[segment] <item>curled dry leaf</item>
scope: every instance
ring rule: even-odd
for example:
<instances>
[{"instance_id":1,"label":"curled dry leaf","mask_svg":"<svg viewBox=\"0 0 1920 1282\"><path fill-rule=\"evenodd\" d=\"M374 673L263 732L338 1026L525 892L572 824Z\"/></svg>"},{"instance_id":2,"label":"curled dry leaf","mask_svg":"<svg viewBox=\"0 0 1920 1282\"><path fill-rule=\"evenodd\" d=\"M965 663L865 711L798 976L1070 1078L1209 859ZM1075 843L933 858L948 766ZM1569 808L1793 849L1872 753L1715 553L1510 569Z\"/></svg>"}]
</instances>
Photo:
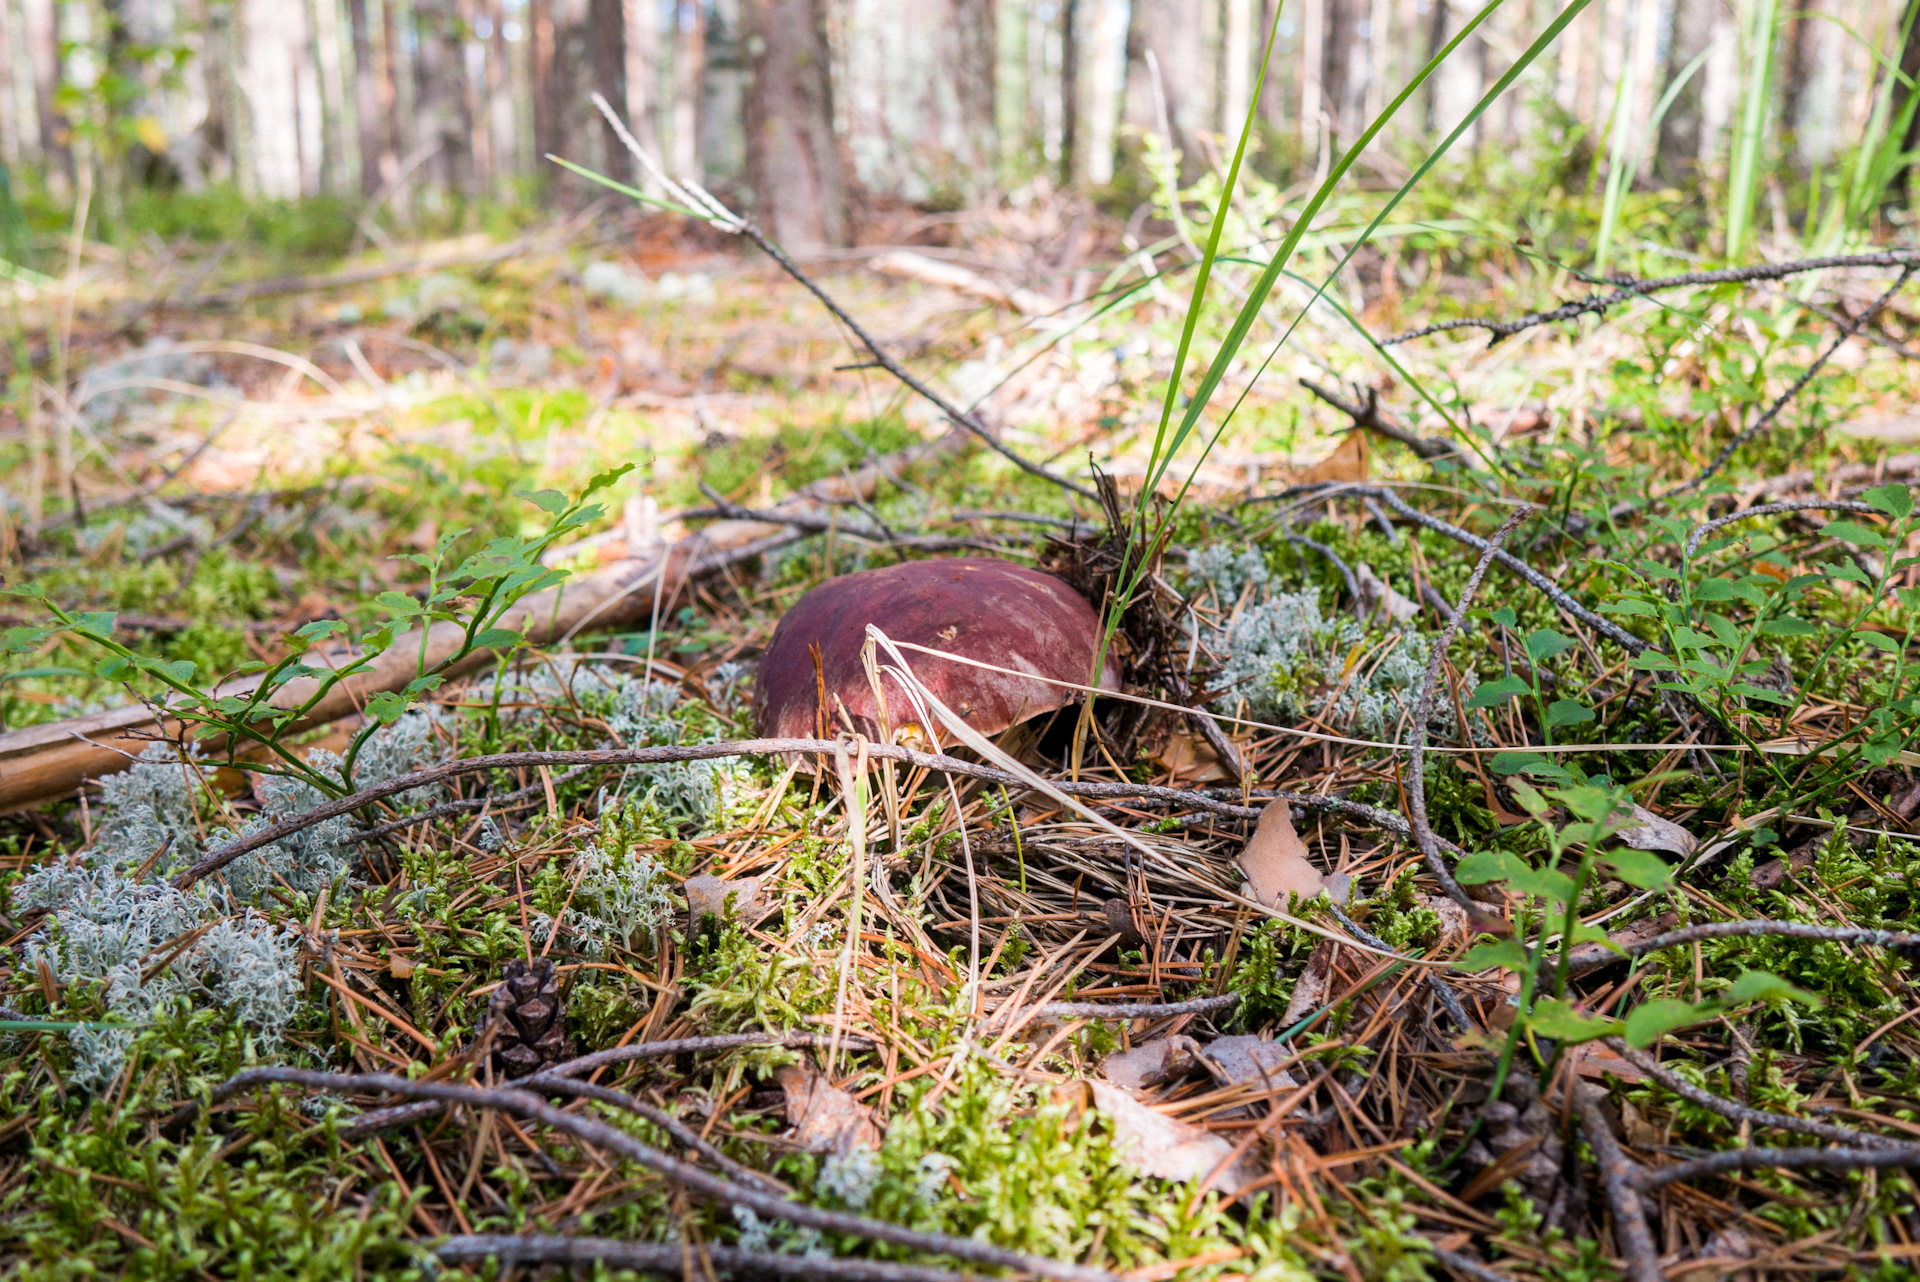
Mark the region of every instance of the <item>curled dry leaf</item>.
<instances>
[{"instance_id":1,"label":"curled dry leaf","mask_svg":"<svg viewBox=\"0 0 1920 1282\"><path fill-rule=\"evenodd\" d=\"M1185 1077L1196 1066L1202 1049L1193 1038L1183 1035L1173 1035L1108 1055L1101 1063L1101 1074L1111 1083L1129 1090L1146 1089Z\"/></svg>"},{"instance_id":2,"label":"curled dry leaf","mask_svg":"<svg viewBox=\"0 0 1920 1282\"><path fill-rule=\"evenodd\" d=\"M1340 481L1355 482L1366 480L1368 476L1369 456L1368 438L1364 431L1354 429L1347 432L1345 439L1331 453L1308 468L1300 477L1301 485L1327 481Z\"/></svg>"},{"instance_id":3,"label":"curled dry leaf","mask_svg":"<svg viewBox=\"0 0 1920 1282\"><path fill-rule=\"evenodd\" d=\"M1263 810L1253 835L1237 860L1256 900L1266 907L1285 908L1290 894L1298 894L1303 901L1319 894L1325 886L1325 879L1308 858L1306 848L1294 829L1289 807L1285 800L1276 798Z\"/></svg>"},{"instance_id":4,"label":"curled dry leaf","mask_svg":"<svg viewBox=\"0 0 1920 1282\"><path fill-rule=\"evenodd\" d=\"M1206 1045L1202 1053L1204 1063L1222 1085L1234 1085L1251 1080L1276 1089L1298 1084L1280 1065L1290 1058L1290 1053L1284 1045L1252 1035L1222 1037Z\"/></svg>"},{"instance_id":5,"label":"curled dry leaf","mask_svg":"<svg viewBox=\"0 0 1920 1282\"><path fill-rule=\"evenodd\" d=\"M1698 846L1697 839L1683 827L1637 804L1631 807L1634 825L1620 830L1615 834L1620 841L1635 849L1666 854L1683 860L1691 855Z\"/></svg>"},{"instance_id":6,"label":"curled dry leaf","mask_svg":"<svg viewBox=\"0 0 1920 1282\"><path fill-rule=\"evenodd\" d=\"M1093 1107L1113 1136L1113 1147L1119 1159L1145 1175L1172 1180L1190 1181L1206 1177L1233 1153L1230 1141L1156 1111L1117 1086L1091 1080L1065 1083L1055 1089L1055 1098L1072 1104L1078 1112ZM1244 1156L1217 1176L1210 1186L1231 1195L1247 1185L1258 1174Z\"/></svg>"},{"instance_id":7,"label":"curled dry leaf","mask_svg":"<svg viewBox=\"0 0 1920 1282\"><path fill-rule=\"evenodd\" d=\"M1386 619L1395 624L1407 623L1417 617L1420 611L1419 605L1396 590L1366 563L1361 561L1355 568L1355 578L1360 592L1359 613L1364 620L1384 615Z\"/></svg>"},{"instance_id":8,"label":"curled dry leaf","mask_svg":"<svg viewBox=\"0 0 1920 1282\"><path fill-rule=\"evenodd\" d=\"M869 1110L858 1103L850 1093L832 1085L822 1073L807 1064L783 1066L775 1076L784 1094L787 1120L793 1128L792 1141L811 1151L844 1153L855 1147L878 1148L882 1138Z\"/></svg>"},{"instance_id":9,"label":"curled dry leaf","mask_svg":"<svg viewBox=\"0 0 1920 1282\"><path fill-rule=\"evenodd\" d=\"M1322 940L1315 946L1295 983L1288 1005L1281 1019L1282 1025L1289 1027L1320 1006L1327 990L1336 945L1331 940ZM1221 1041L1234 1041L1239 1039L1228 1038Z\"/></svg>"}]
</instances>

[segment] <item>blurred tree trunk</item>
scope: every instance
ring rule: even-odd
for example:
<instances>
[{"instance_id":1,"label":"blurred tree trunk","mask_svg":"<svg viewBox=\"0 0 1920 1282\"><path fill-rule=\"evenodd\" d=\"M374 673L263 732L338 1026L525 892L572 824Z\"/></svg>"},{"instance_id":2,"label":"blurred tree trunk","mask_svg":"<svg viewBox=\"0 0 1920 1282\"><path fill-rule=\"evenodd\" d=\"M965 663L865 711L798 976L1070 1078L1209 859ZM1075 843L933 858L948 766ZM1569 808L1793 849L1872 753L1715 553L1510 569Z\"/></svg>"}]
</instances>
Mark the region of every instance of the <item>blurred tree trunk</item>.
<instances>
[{"instance_id":1,"label":"blurred tree trunk","mask_svg":"<svg viewBox=\"0 0 1920 1282\"><path fill-rule=\"evenodd\" d=\"M1360 48L1358 27L1368 11L1368 0L1326 0L1326 21L1321 64L1322 101L1329 118L1335 145L1359 132L1361 127L1355 122L1359 95L1364 83L1364 74L1355 74L1355 51ZM1444 6L1445 0L1433 0L1438 8Z\"/></svg>"},{"instance_id":2,"label":"blurred tree trunk","mask_svg":"<svg viewBox=\"0 0 1920 1282\"><path fill-rule=\"evenodd\" d=\"M615 106L624 108L627 122L637 141L656 161L660 161L658 112L659 98L659 6L656 0L623 0L624 72L625 102L616 102ZM642 176L639 183L651 192L655 185L653 179Z\"/></svg>"},{"instance_id":3,"label":"blurred tree trunk","mask_svg":"<svg viewBox=\"0 0 1920 1282\"><path fill-rule=\"evenodd\" d=\"M1286 110L1286 96L1282 81L1288 57L1277 48L1270 62L1269 73L1271 78L1262 91L1261 108L1262 118L1271 130L1277 132L1285 128ZM1256 48L1264 52L1268 40L1274 33L1276 21L1276 9L1284 8L1290 16L1294 11L1294 6L1282 4L1282 0L1262 0Z\"/></svg>"},{"instance_id":4,"label":"blurred tree trunk","mask_svg":"<svg viewBox=\"0 0 1920 1282\"><path fill-rule=\"evenodd\" d=\"M749 0L744 15L750 72L746 112L747 165L758 219L774 239L795 250L848 243L847 192L833 120L830 58L824 0Z\"/></svg>"},{"instance_id":5,"label":"blurred tree trunk","mask_svg":"<svg viewBox=\"0 0 1920 1282\"><path fill-rule=\"evenodd\" d=\"M1255 44L1251 0L1224 0L1221 48L1222 69L1219 79L1222 89L1220 132L1227 140L1228 148L1236 145L1249 108L1252 78L1255 68Z\"/></svg>"},{"instance_id":6,"label":"blurred tree trunk","mask_svg":"<svg viewBox=\"0 0 1920 1282\"><path fill-rule=\"evenodd\" d=\"M421 129L420 147L437 141L439 147L421 166L427 184L449 194L456 192L472 193L475 189L472 147L472 123L468 115L462 26L452 0L414 0L416 109Z\"/></svg>"},{"instance_id":7,"label":"blurred tree trunk","mask_svg":"<svg viewBox=\"0 0 1920 1282\"><path fill-rule=\"evenodd\" d=\"M1157 134L1170 135L1169 142L1182 153L1181 172L1186 178L1198 173L1205 160L1196 139L1216 119L1211 92L1214 81L1206 46L1206 30L1190 0L1134 0L1127 38L1127 74L1124 115L1125 123Z\"/></svg>"},{"instance_id":8,"label":"blurred tree trunk","mask_svg":"<svg viewBox=\"0 0 1920 1282\"><path fill-rule=\"evenodd\" d=\"M401 159L411 150L412 132L407 126L408 114L404 109L401 97L403 45L400 38L400 0L381 0L382 44L378 63L382 114L387 138L382 157L381 172L383 184L398 182ZM400 206L403 210L407 203L401 200Z\"/></svg>"},{"instance_id":9,"label":"blurred tree trunk","mask_svg":"<svg viewBox=\"0 0 1920 1282\"><path fill-rule=\"evenodd\" d=\"M31 72L41 154L49 179L62 184L72 178L72 156L67 144L67 122L56 106L56 95L60 78L60 41L55 0L22 0L23 36Z\"/></svg>"},{"instance_id":10,"label":"blurred tree trunk","mask_svg":"<svg viewBox=\"0 0 1920 1282\"><path fill-rule=\"evenodd\" d=\"M378 92L366 0L347 0L353 52L354 103L360 164L360 186L362 194L370 197L379 190L382 180L381 162L384 143L382 134Z\"/></svg>"},{"instance_id":11,"label":"blurred tree trunk","mask_svg":"<svg viewBox=\"0 0 1920 1282\"><path fill-rule=\"evenodd\" d=\"M579 95L589 100L592 92L599 92L615 111L620 111L627 100L625 10L623 0L590 0L588 22L592 85L581 90ZM602 172L622 182L630 182L636 172L635 163L610 123L595 109L592 116L599 121L604 147Z\"/></svg>"},{"instance_id":12,"label":"blurred tree trunk","mask_svg":"<svg viewBox=\"0 0 1920 1282\"><path fill-rule=\"evenodd\" d=\"M1677 186L1698 180L1704 146L1704 91L1707 78L1703 67L1676 96L1660 126L1654 169L1660 181ZM1676 0L1666 61L1657 91L1661 95L1695 58L1707 49L1714 36L1714 0Z\"/></svg>"},{"instance_id":13,"label":"blurred tree trunk","mask_svg":"<svg viewBox=\"0 0 1920 1282\"><path fill-rule=\"evenodd\" d=\"M674 99L671 176L701 179L699 134L705 74L706 13L697 0L677 0L675 7L676 38L673 61Z\"/></svg>"},{"instance_id":14,"label":"blurred tree trunk","mask_svg":"<svg viewBox=\"0 0 1920 1282\"><path fill-rule=\"evenodd\" d=\"M19 123L16 114L16 83L9 6L0 0L0 164L12 169L17 166L22 157Z\"/></svg>"}]
</instances>

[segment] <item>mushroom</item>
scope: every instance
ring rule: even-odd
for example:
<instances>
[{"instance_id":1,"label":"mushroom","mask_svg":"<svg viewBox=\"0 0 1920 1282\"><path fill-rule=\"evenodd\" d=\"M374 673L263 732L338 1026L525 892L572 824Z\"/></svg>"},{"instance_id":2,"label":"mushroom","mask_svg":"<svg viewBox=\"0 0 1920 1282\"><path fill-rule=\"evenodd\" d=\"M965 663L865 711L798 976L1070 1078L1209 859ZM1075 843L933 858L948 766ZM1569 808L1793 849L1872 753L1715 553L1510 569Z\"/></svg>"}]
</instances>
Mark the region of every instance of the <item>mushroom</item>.
<instances>
[{"instance_id":1,"label":"mushroom","mask_svg":"<svg viewBox=\"0 0 1920 1282\"><path fill-rule=\"evenodd\" d=\"M868 623L876 625L890 638L1052 680L1088 685L1102 634L1100 620L1088 602L1057 577L987 558L956 558L902 563L841 576L809 592L782 616L759 667L754 686L757 732L767 738L808 738L851 725L861 734L879 741L881 720L862 658ZM908 662L927 688L975 729L989 736L1078 700L1078 690L910 651ZM887 715L896 739L937 742L936 728L920 726L917 711L897 682L887 682ZM1118 688L1111 652L1099 675L1099 689Z\"/></svg>"}]
</instances>

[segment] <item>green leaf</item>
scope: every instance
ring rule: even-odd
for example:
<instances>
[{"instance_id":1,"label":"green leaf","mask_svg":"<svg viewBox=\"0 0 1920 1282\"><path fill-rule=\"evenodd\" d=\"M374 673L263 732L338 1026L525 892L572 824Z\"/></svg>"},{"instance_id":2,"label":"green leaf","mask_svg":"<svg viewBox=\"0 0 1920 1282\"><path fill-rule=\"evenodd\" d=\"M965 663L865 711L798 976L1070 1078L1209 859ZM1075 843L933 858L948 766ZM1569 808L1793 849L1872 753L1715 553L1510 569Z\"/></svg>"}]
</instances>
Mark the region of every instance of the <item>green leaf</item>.
<instances>
[{"instance_id":1,"label":"green leaf","mask_svg":"<svg viewBox=\"0 0 1920 1282\"><path fill-rule=\"evenodd\" d=\"M391 692L382 691L370 697L366 705L366 711L383 725L392 725L409 707L413 699Z\"/></svg>"},{"instance_id":2,"label":"green leaf","mask_svg":"<svg viewBox=\"0 0 1920 1282\"><path fill-rule=\"evenodd\" d=\"M548 489L537 491L516 490L513 495L524 499L551 515L557 516L566 510L570 505L565 495L556 490Z\"/></svg>"},{"instance_id":3,"label":"green leaf","mask_svg":"<svg viewBox=\"0 0 1920 1282\"><path fill-rule=\"evenodd\" d=\"M1725 578L1716 577L1706 579L1695 585L1693 595L1696 600L1708 602L1721 602L1733 600L1736 596L1734 584Z\"/></svg>"},{"instance_id":4,"label":"green leaf","mask_svg":"<svg viewBox=\"0 0 1920 1282\"><path fill-rule=\"evenodd\" d=\"M581 493L580 498L583 499L600 490L606 488L634 469L636 464L629 462L599 473L591 478L586 487Z\"/></svg>"},{"instance_id":5,"label":"green leaf","mask_svg":"<svg viewBox=\"0 0 1920 1282\"><path fill-rule=\"evenodd\" d=\"M62 629L25 626L18 626L7 629L5 636L5 654L23 654L32 652Z\"/></svg>"},{"instance_id":6,"label":"green leaf","mask_svg":"<svg viewBox=\"0 0 1920 1282\"><path fill-rule=\"evenodd\" d=\"M1549 659L1573 647L1575 643L1572 639L1551 629L1542 628L1530 633L1524 641L1524 650L1535 664Z\"/></svg>"},{"instance_id":7,"label":"green leaf","mask_svg":"<svg viewBox=\"0 0 1920 1282\"><path fill-rule=\"evenodd\" d=\"M1503 880L1517 873L1531 872L1531 867L1513 853L1504 851L1471 852L1459 860L1455 870L1455 879L1464 884L1481 884Z\"/></svg>"},{"instance_id":8,"label":"green leaf","mask_svg":"<svg viewBox=\"0 0 1920 1282\"><path fill-rule=\"evenodd\" d=\"M1526 774L1534 777L1556 781L1570 780L1572 776L1561 766L1538 754L1519 752L1503 752L1494 755L1489 765L1494 772L1503 775Z\"/></svg>"},{"instance_id":9,"label":"green leaf","mask_svg":"<svg viewBox=\"0 0 1920 1282\"><path fill-rule=\"evenodd\" d=\"M1635 671L1658 672L1673 670L1677 666L1671 657L1656 651L1648 650L1633 657L1628 666Z\"/></svg>"},{"instance_id":10,"label":"green leaf","mask_svg":"<svg viewBox=\"0 0 1920 1282\"><path fill-rule=\"evenodd\" d=\"M1565 725L1581 724L1595 720L1595 714L1593 710L1575 701L1562 699L1555 701L1548 707L1545 720L1548 728L1556 728Z\"/></svg>"},{"instance_id":11,"label":"green leaf","mask_svg":"<svg viewBox=\"0 0 1920 1282\"><path fill-rule=\"evenodd\" d=\"M46 599L46 592L44 586L39 583L30 581L16 586L0 586L0 596L10 596L31 599Z\"/></svg>"},{"instance_id":12,"label":"green leaf","mask_svg":"<svg viewBox=\"0 0 1920 1282\"><path fill-rule=\"evenodd\" d=\"M1740 632L1731 621L1720 615L1712 613L1707 613L1702 615L1702 619L1721 645L1731 648L1738 646L1741 639Z\"/></svg>"},{"instance_id":13,"label":"green leaf","mask_svg":"<svg viewBox=\"0 0 1920 1282\"><path fill-rule=\"evenodd\" d=\"M96 665L95 675L103 679L112 680L120 680L134 668L134 663L118 655L109 655Z\"/></svg>"},{"instance_id":14,"label":"green leaf","mask_svg":"<svg viewBox=\"0 0 1920 1282\"><path fill-rule=\"evenodd\" d=\"M1865 491L1861 496L1869 505L1891 517L1904 518L1912 512L1913 504L1911 493L1907 485L1889 484Z\"/></svg>"},{"instance_id":15,"label":"green leaf","mask_svg":"<svg viewBox=\"0 0 1920 1282\"><path fill-rule=\"evenodd\" d=\"M1622 848L1607 852L1604 858L1621 879L1640 889L1662 889L1672 877L1673 868L1656 853L1629 848Z\"/></svg>"},{"instance_id":16,"label":"green leaf","mask_svg":"<svg viewBox=\"0 0 1920 1282\"><path fill-rule=\"evenodd\" d=\"M1565 804L1574 815L1591 823L1596 823L1606 819L1618 812L1622 804L1621 795L1613 789L1596 784L1584 784L1578 786L1551 790L1549 795Z\"/></svg>"},{"instance_id":17,"label":"green leaf","mask_svg":"<svg viewBox=\"0 0 1920 1282\"><path fill-rule=\"evenodd\" d=\"M309 642L321 640L331 636L343 634L349 630L345 621L338 619L321 619L309 622L296 629L293 635Z\"/></svg>"},{"instance_id":18,"label":"green leaf","mask_svg":"<svg viewBox=\"0 0 1920 1282\"><path fill-rule=\"evenodd\" d=\"M1813 634L1819 630L1816 625L1797 617L1788 615L1767 621L1760 630L1764 634L1774 636L1803 636Z\"/></svg>"},{"instance_id":19,"label":"green leaf","mask_svg":"<svg viewBox=\"0 0 1920 1282\"><path fill-rule=\"evenodd\" d=\"M156 670L165 674L181 684L190 684L198 667L190 660L181 659L156 666Z\"/></svg>"},{"instance_id":20,"label":"green leaf","mask_svg":"<svg viewBox=\"0 0 1920 1282\"><path fill-rule=\"evenodd\" d=\"M1465 706L1469 708L1491 708L1500 706L1515 696L1528 693L1531 687L1517 675L1509 675L1479 684Z\"/></svg>"},{"instance_id":21,"label":"green leaf","mask_svg":"<svg viewBox=\"0 0 1920 1282\"><path fill-rule=\"evenodd\" d=\"M1902 649L1901 645L1891 637L1876 631L1861 629L1854 633L1858 640L1867 645L1885 652L1896 653Z\"/></svg>"},{"instance_id":22,"label":"green leaf","mask_svg":"<svg viewBox=\"0 0 1920 1282\"><path fill-rule=\"evenodd\" d=\"M1710 1003L1697 1004L1675 999L1656 999L1642 1004L1628 1013L1624 1022L1624 1039L1634 1046L1641 1049L1651 1045L1669 1032L1713 1017L1717 1009Z\"/></svg>"},{"instance_id":23,"label":"green leaf","mask_svg":"<svg viewBox=\"0 0 1920 1282\"><path fill-rule=\"evenodd\" d=\"M83 612L76 617L76 627L103 636L111 636L115 628L116 612Z\"/></svg>"},{"instance_id":24,"label":"green leaf","mask_svg":"<svg viewBox=\"0 0 1920 1282\"><path fill-rule=\"evenodd\" d=\"M1559 904L1565 904L1571 901L1575 890L1575 884L1572 877L1556 870L1527 868L1523 873L1509 876L1506 884L1515 891L1550 900Z\"/></svg>"},{"instance_id":25,"label":"green leaf","mask_svg":"<svg viewBox=\"0 0 1920 1282\"><path fill-rule=\"evenodd\" d=\"M495 627L483 630L474 639L474 648L499 649L506 649L521 643L522 634L510 629Z\"/></svg>"},{"instance_id":26,"label":"green leaf","mask_svg":"<svg viewBox=\"0 0 1920 1282\"><path fill-rule=\"evenodd\" d=\"M402 692L403 697L411 701L414 697L437 688L445 682L445 676L438 674L428 674L416 678L407 685Z\"/></svg>"},{"instance_id":27,"label":"green leaf","mask_svg":"<svg viewBox=\"0 0 1920 1282\"><path fill-rule=\"evenodd\" d=\"M423 612L423 608L419 602L412 597L392 590L380 592L374 599L374 604L397 618L403 619L415 617Z\"/></svg>"},{"instance_id":28,"label":"green leaf","mask_svg":"<svg viewBox=\"0 0 1920 1282\"><path fill-rule=\"evenodd\" d=\"M1457 965L1460 970L1470 972L1480 971L1495 967L1499 967L1518 972L1525 972L1532 963L1523 945L1511 939L1477 944L1468 950Z\"/></svg>"},{"instance_id":29,"label":"green leaf","mask_svg":"<svg viewBox=\"0 0 1920 1282\"><path fill-rule=\"evenodd\" d=\"M1658 611L1652 603L1641 599L1628 597L1605 603L1599 609L1603 613L1631 616L1658 617Z\"/></svg>"},{"instance_id":30,"label":"green leaf","mask_svg":"<svg viewBox=\"0 0 1920 1282\"><path fill-rule=\"evenodd\" d=\"M1591 1016L1581 1012L1569 1003L1557 1000L1542 1000L1526 1017L1526 1024L1536 1034L1567 1043L1583 1042L1618 1033L1622 1027L1617 1021Z\"/></svg>"},{"instance_id":31,"label":"green leaf","mask_svg":"<svg viewBox=\"0 0 1920 1282\"><path fill-rule=\"evenodd\" d=\"M1770 1005L1790 1001L1813 1007L1823 1006L1822 999L1767 971L1747 971L1742 974L1722 996L1723 1003L1730 1007L1760 1000Z\"/></svg>"},{"instance_id":32,"label":"green leaf","mask_svg":"<svg viewBox=\"0 0 1920 1282\"><path fill-rule=\"evenodd\" d=\"M1515 628L1518 622L1516 612L1510 607L1503 606L1491 611L1489 616L1493 622L1510 629Z\"/></svg>"}]
</instances>

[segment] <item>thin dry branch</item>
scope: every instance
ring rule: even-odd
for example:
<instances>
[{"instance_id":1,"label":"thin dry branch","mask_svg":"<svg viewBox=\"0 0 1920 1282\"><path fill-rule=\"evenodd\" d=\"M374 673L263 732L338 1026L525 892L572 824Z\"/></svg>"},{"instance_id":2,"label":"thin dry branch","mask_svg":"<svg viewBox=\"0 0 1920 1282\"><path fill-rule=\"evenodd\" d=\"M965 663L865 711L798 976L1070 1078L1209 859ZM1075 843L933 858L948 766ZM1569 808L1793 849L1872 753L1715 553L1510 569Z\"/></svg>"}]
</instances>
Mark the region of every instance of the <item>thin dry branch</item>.
<instances>
[{"instance_id":1,"label":"thin dry branch","mask_svg":"<svg viewBox=\"0 0 1920 1282\"><path fill-rule=\"evenodd\" d=\"M1614 1221L1615 1235L1626 1260L1628 1275L1632 1282L1662 1282L1663 1278L1656 1249L1636 1182L1640 1168L1630 1161L1616 1139L1601 1108L1602 1092L1585 1082L1575 1082L1573 1101L1583 1132L1598 1161Z\"/></svg>"},{"instance_id":2,"label":"thin dry branch","mask_svg":"<svg viewBox=\"0 0 1920 1282\"><path fill-rule=\"evenodd\" d=\"M1672 1183L1756 1168L1855 1170L1874 1168L1920 1167L1920 1143L1903 1147L1863 1149L1798 1147L1792 1148L1751 1147L1723 1151L1656 1169L1638 1168L1633 1177L1634 1186L1641 1191L1651 1191Z\"/></svg>"},{"instance_id":3,"label":"thin dry branch","mask_svg":"<svg viewBox=\"0 0 1920 1282\"><path fill-rule=\"evenodd\" d=\"M1445 321L1383 339L1380 346L1392 346L1439 333L1472 328L1490 332L1488 347L1527 329L1604 312L1621 303L1671 289L1776 280L1813 271L1837 269L1883 267L1909 270L1920 266L1920 250L1895 250L1865 254L1836 256L1684 274L1641 281L1612 282L1620 286L1607 294L1595 294L1549 311L1533 313L1505 322L1469 318Z\"/></svg>"},{"instance_id":4,"label":"thin dry branch","mask_svg":"<svg viewBox=\"0 0 1920 1282\"><path fill-rule=\"evenodd\" d=\"M1067 1282L1114 1282L1107 1271L1013 1251L974 1239L915 1230L864 1216L822 1209L728 1180L648 1146L608 1123L562 1111L524 1089L490 1089L443 1082L413 1081L391 1073L342 1074L282 1067L246 1069L215 1088L209 1099L216 1104L238 1093L266 1085L285 1084L332 1092L377 1091L408 1099L433 1099L474 1108L490 1108L534 1121L631 1160L695 1196L724 1205L745 1207L759 1214L824 1231L883 1242L992 1267L1013 1269Z\"/></svg>"},{"instance_id":5,"label":"thin dry branch","mask_svg":"<svg viewBox=\"0 0 1920 1282\"><path fill-rule=\"evenodd\" d=\"M595 749L514 752L459 759L404 775L316 807L215 850L174 879L177 888L184 889L243 855L331 818L350 813L383 798L464 775L500 769L543 766L628 766L758 755L832 755L834 740L802 739L761 739L626 749ZM1257 819L1259 808L1218 801L1197 792L1117 782L1059 782L1052 785L1072 795L1106 799L1143 798L1242 819ZM1024 789L1029 785L1019 777L993 767L893 745L868 744L868 756ZM1307 794L1273 793L1305 809L1344 813L1402 834L1409 831L1399 814L1358 803Z\"/></svg>"},{"instance_id":6,"label":"thin dry branch","mask_svg":"<svg viewBox=\"0 0 1920 1282\"><path fill-rule=\"evenodd\" d=\"M796 1279L824 1279L828 1282L962 1282L977 1277L931 1266L885 1261L758 1252L730 1246L632 1242L601 1238L545 1235L457 1234L432 1249L439 1260L448 1264L477 1264L492 1258L504 1265L565 1265L571 1275L574 1266L602 1265L614 1270L628 1270L702 1278L701 1262L724 1273Z\"/></svg>"},{"instance_id":7,"label":"thin dry branch","mask_svg":"<svg viewBox=\"0 0 1920 1282\"><path fill-rule=\"evenodd\" d=\"M1672 1094L1735 1121L1755 1127L1791 1131L1841 1144L1871 1148L1908 1146L1888 1137L1799 1117L1753 1108L1696 1086L1668 1069L1650 1055L1631 1046L1619 1038L1606 1038L1606 1044L1630 1064Z\"/></svg>"},{"instance_id":8,"label":"thin dry branch","mask_svg":"<svg viewBox=\"0 0 1920 1282\"><path fill-rule=\"evenodd\" d=\"M1449 441L1423 437L1381 413L1378 406L1378 392L1367 387L1365 404L1352 402L1308 379L1300 378L1300 385L1350 418L1354 425L1406 446L1421 458L1431 460L1453 455L1458 452Z\"/></svg>"},{"instance_id":9,"label":"thin dry branch","mask_svg":"<svg viewBox=\"0 0 1920 1282\"><path fill-rule=\"evenodd\" d=\"M1659 495L1662 500L1697 489L1717 474L1737 450L1767 429L1849 339L1898 292L1903 288L1920 265L1920 261L1910 261L1905 264L1896 280L1872 303L1843 327L1831 343L1788 388L1783 391L1760 417L1730 440L1707 466L1686 482Z\"/></svg>"},{"instance_id":10,"label":"thin dry branch","mask_svg":"<svg viewBox=\"0 0 1920 1282\"><path fill-rule=\"evenodd\" d=\"M1486 543L1454 612L1432 644L1423 686L1413 709L1409 743L1408 796L1409 813L1414 839L1427 866L1447 894L1472 917L1479 916L1477 905L1465 894L1442 859L1437 839L1428 818L1425 791L1425 760L1428 728L1448 649L1474 599L1497 552L1508 535L1533 514L1533 508L1523 505L1509 516Z\"/></svg>"}]
</instances>

